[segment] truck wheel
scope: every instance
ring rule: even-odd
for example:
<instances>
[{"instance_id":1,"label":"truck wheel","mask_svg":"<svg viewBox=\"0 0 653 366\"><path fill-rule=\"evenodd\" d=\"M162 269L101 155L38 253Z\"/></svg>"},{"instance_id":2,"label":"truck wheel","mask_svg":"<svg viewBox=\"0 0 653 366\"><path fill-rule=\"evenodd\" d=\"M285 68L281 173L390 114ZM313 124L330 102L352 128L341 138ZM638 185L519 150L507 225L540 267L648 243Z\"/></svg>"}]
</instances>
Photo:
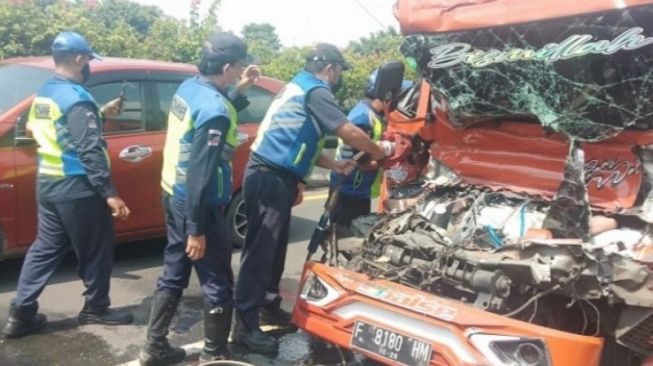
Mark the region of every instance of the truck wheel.
<instances>
[{"instance_id":1,"label":"truck wheel","mask_svg":"<svg viewBox=\"0 0 653 366\"><path fill-rule=\"evenodd\" d=\"M243 195L242 190L234 195L230 204L226 212L226 218L230 235L232 239L233 246L238 249L242 248L244 244L245 236L247 229L247 219Z\"/></svg>"}]
</instances>

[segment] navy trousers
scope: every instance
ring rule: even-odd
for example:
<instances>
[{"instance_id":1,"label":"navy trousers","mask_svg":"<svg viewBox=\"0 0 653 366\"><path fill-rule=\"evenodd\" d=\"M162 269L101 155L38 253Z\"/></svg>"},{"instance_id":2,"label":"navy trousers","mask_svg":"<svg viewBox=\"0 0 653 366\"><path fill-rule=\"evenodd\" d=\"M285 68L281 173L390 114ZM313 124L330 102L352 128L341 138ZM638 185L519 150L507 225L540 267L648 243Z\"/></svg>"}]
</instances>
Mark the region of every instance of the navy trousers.
<instances>
[{"instance_id":1,"label":"navy trousers","mask_svg":"<svg viewBox=\"0 0 653 366\"><path fill-rule=\"evenodd\" d=\"M222 208L212 208L207 210L206 248L204 258L192 262L185 253L187 238L185 227L186 218L185 209L185 202L165 194L162 199L165 210L167 233L167 245L164 251L164 259L163 274L158 278L157 289L169 292L179 296L188 287L191 272L191 268L195 268L204 296L204 301L212 306L233 306L233 273L231 267L232 241L228 232Z\"/></svg>"},{"instance_id":2,"label":"navy trousers","mask_svg":"<svg viewBox=\"0 0 653 366\"><path fill-rule=\"evenodd\" d=\"M241 318L249 329L253 329L259 326L259 310L264 300L266 292L279 292L278 286L283 273L288 242L291 213L291 209L297 195L297 182L278 172L253 168L248 168L244 184L244 198L247 214L248 228L241 258L241 266L236 291L236 308Z\"/></svg>"},{"instance_id":3,"label":"navy trousers","mask_svg":"<svg viewBox=\"0 0 653 366\"><path fill-rule=\"evenodd\" d=\"M109 307L110 303L109 295L110 281L114 258L113 227L113 220L105 200L97 196L93 196L59 203L38 202L38 225L37 238L28 251L23 264L18 282L16 297L12 301L13 306L33 311L38 309L38 298L72 245L78 260L78 274L85 286L85 310L100 312Z\"/></svg>"}]
</instances>

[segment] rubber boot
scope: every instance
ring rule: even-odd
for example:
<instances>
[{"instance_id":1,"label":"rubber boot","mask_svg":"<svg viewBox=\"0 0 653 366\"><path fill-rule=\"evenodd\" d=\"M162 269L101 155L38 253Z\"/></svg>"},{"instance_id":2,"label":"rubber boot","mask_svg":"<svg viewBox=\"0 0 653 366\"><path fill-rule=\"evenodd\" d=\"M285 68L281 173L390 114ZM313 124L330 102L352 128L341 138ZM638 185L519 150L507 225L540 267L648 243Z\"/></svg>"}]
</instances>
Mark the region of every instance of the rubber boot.
<instances>
[{"instance_id":1,"label":"rubber boot","mask_svg":"<svg viewBox=\"0 0 653 366\"><path fill-rule=\"evenodd\" d=\"M204 347L200 355L200 362L226 360L232 359L227 347L228 338L231 328L233 308L230 306L213 306L204 302L203 312L204 326Z\"/></svg>"},{"instance_id":2,"label":"rubber boot","mask_svg":"<svg viewBox=\"0 0 653 366\"><path fill-rule=\"evenodd\" d=\"M167 339L170 324L179 304L180 296L175 295L165 291L156 291L154 294L147 335L147 340L145 345L141 351L139 357L140 364L144 366L162 366L174 364L183 361L186 355L184 349L177 347L171 347Z\"/></svg>"},{"instance_id":3,"label":"rubber boot","mask_svg":"<svg viewBox=\"0 0 653 366\"><path fill-rule=\"evenodd\" d=\"M45 315L38 313L36 307L29 309L27 308L17 307L11 304L8 321L2 333L9 338L17 338L36 333L43 329L45 327L47 320Z\"/></svg>"},{"instance_id":4,"label":"rubber boot","mask_svg":"<svg viewBox=\"0 0 653 366\"><path fill-rule=\"evenodd\" d=\"M289 332L293 332L297 330L295 326L292 323L292 315L281 308L282 298L277 295L274 299L269 301L266 299L260 310L260 323L264 325L278 326Z\"/></svg>"},{"instance_id":5,"label":"rubber boot","mask_svg":"<svg viewBox=\"0 0 653 366\"><path fill-rule=\"evenodd\" d=\"M235 328L232 337L233 341L244 346L253 352L267 354L273 354L277 352L278 348L278 341L273 337L262 332L258 326L249 328L239 316L237 316Z\"/></svg>"}]
</instances>

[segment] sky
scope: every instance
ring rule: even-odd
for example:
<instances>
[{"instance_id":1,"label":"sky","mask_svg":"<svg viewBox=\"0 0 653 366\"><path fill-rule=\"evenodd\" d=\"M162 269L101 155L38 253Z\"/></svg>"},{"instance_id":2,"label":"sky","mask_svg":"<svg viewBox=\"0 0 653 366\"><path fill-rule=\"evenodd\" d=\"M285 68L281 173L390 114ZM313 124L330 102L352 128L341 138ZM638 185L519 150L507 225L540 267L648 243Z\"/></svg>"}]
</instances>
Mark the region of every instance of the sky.
<instances>
[{"instance_id":1,"label":"sky","mask_svg":"<svg viewBox=\"0 0 653 366\"><path fill-rule=\"evenodd\" d=\"M275 27L283 46L298 46L309 45L319 42L328 42L344 48L350 40L355 40L391 26L398 28L398 24L391 11L396 0L232 0L222 0L218 15L218 21L223 30L230 30L239 35L243 25L250 23L270 23ZM187 20L190 0L131 0L146 5L158 5L166 14ZM205 15L211 0L202 0L200 15Z\"/></svg>"}]
</instances>

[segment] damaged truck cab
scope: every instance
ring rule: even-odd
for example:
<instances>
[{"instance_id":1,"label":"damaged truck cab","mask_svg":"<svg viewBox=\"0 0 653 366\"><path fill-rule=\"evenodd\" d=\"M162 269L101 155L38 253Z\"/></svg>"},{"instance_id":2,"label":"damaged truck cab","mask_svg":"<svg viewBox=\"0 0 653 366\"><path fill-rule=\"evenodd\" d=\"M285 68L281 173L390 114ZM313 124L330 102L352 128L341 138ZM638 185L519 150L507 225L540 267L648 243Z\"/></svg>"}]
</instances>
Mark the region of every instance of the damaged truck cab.
<instances>
[{"instance_id":1,"label":"damaged truck cab","mask_svg":"<svg viewBox=\"0 0 653 366\"><path fill-rule=\"evenodd\" d=\"M409 62L416 65L422 81L401 95L389 119L386 137L398 146L396 155L386 162L384 213L368 222L369 228L340 246L339 265L307 262L293 316L296 325L314 335L388 365L518 365L541 366L602 365L637 366L653 355L653 0L524 1L520 0L398 0L394 10L405 38L401 49Z\"/></svg>"}]
</instances>

